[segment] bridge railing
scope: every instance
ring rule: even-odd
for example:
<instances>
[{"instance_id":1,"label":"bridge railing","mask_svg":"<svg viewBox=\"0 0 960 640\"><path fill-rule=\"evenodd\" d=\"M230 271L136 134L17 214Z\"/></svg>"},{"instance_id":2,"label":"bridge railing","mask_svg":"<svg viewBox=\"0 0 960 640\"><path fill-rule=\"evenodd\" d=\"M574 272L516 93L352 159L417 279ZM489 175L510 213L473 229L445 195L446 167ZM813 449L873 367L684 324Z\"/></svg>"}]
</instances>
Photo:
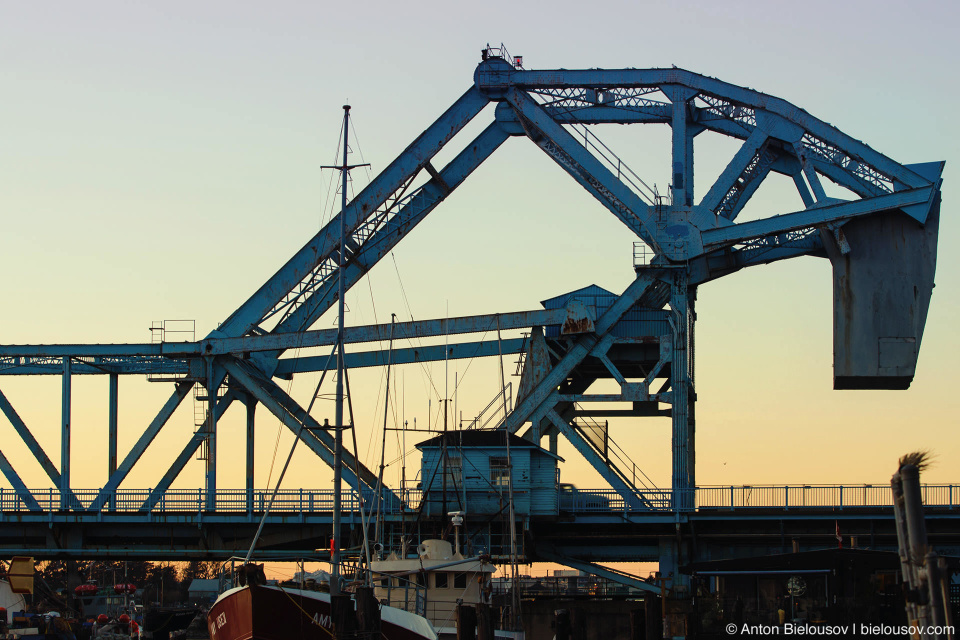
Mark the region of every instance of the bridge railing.
<instances>
[{"instance_id":1,"label":"bridge railing","mask_svg":"<svg viewBox=\"0 0 960 640\"><path fill-rule=\"evenodd\" d=\"M557 504L559 511L577 513L645 512L672 511L674 504L692 505L691 511L772 509L789 510L880 508L892 506L891 488L885 484L864 484L860 485L760 485L702 486L692 490L692 499L670 489L641 491L628 500L612 489L560 488ZM149 511L154 514L215 512L219 514L263 514L272 494L270 490L221 489L216 491L213 504L208 506L204 489L170 489L163 493ZM287 489L278 491L270 510L277 514L328 514L333 508L333 492L329 489ZM149 489L121 489L111 493L101 512L148 513L144 507L153 492ZM960 508L960 484L928 484L920 486L924 505L936 508ZM404 489L400 494L400 504L385 503L382 507L388 516L418 510L423 496L422 489ZM54 487L29 491L43 513L63 512L60 493ZM0 513L21 513L30 511L29 506L14 489L0 487ZM70 512L88 511L100 493L96 489L75 489ZM349 492L342 495L341 501L343 512L359 512L361 502L357 493ZM369 512L374 502L374 492L364 492L363 506Z\"/></svg>"},{"instance_id":2,"label":"bridge railing","mask_svg":"<svg viewBox=\"0 0 960 640\"><path fill-rule=\"evenodd\" d=\"M833 508L838 509L864 507L892 507L892 492L889 484L865 484L861 485L757 485L696 487L695 492L695 503L697 509L727 509L778 508L787 510L801 508ZM960 506L960 485L922 485L921 490L924 505L928 507L943 507L952 508Z\"/></svg>"},{"instance_id":3,"label":"bridge railing","mask_svg":"<svg viewBox=\"0 0 960 640\"><path fill-rule=\"evenodd\" d=\"M214 505L207 506L205 489L168 489L158 499L150 511L154 513L186 513L208 511L220 513L263 513L273 494L272 490L219 489L215 492ZM333 491L329 489L287 489L278 491L271 504L271 513L330 513L333 507ZM153 489L121 489L109 493L102 512L146 512L144 506L150 498ZM62 512L60 492L57 488L29 490L42 512ZM0 487L0 512L30 512L29 506L14 489ZM101 493L96 489L73 489L75 499L69 511L87 511ZM359 512L361 501L355 492L344 492L341 497L341 508L346 512ZM403 495L403 509L410 510L418 508L422 492L418 490L404 490ZM364 492L364 508L369 512L375 498L374 492ZM401 506L384 503L381 507L388 514L401 512Z\"/></svg>"}]
</instances>

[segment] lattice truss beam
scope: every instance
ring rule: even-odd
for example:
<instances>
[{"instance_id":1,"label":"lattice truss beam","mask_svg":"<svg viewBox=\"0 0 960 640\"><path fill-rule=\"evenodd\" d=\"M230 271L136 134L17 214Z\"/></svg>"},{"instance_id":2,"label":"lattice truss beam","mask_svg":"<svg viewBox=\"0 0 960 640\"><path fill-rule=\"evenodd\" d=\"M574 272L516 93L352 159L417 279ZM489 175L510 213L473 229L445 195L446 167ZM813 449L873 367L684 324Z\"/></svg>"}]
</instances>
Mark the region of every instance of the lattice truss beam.
<instances>
[{"instance_id":1,"label":"lattice truss beam","mask_svg":"<svg viewBox=\"0 0 960 640\"><path fill-rule=\"evenodd\" d=\"M494 55L480 64L471 87L220 326L201 341L176 345L49 345L0 347L0 375L63 375L88 374L152 374L178 378L175 391L120 464L112 463L108 480L90 509L102 509L195 383L206 387L210 405L205 430L190 438L143 508L148 510L204 440L214 444L217 418L237 399L252 407L260 402L302 437L324 461L330 456L328 437L302 408L276 388L270 378L323 369L322 359L282 357L335 302L340 253L345 255L347 288L351 287L414 228L510 136L528 137L654 251L653 266L684 271L684 287L690 288L742 268L802 255L824 256L827 249L848 252L842 226L853 219L900 209L923 225L939 192L940 163L905 167L784 100L680 69L566 70L525 71ZM552 424L563 431L558 384L590 354L602 358L606 337L623 313L642 299L654 310L665 305L676 278L641 274L615 305L616 314L598 319L595 332L580 338L518 406L504 427L514 431L524 423ZM589 129L602 123L658 123L672 126L671 186L665 195L653 189ZM693 139L707 130L743 141L718 179L694 202ZM737 222L737 216L771 171L792 177L806 208L747 222ZM69 504L69 443L65 435L60 472L56 470L6 400L3 408ZM497 103L492 122L442 168L432 164L438 153L490 103ZM827 197L821 182L824 177L858 196L848 202ZM348 470L355 490L373 490L370 471L356 466ZM9 460L1 458L0 469L18 490L24 486ZM355 366L383 364L384 354L355 355ZM494 353L490 343L470 343L459 352ZM215 488L215 457L207 466L207 489ZM340 248L338 230L344 216L348 239ZM443 357L439 349L416 358ZM225 383L231 388L228 394L216 393ZM531 316L529 327L545 323Z\"/></svg>"}]
</instances>

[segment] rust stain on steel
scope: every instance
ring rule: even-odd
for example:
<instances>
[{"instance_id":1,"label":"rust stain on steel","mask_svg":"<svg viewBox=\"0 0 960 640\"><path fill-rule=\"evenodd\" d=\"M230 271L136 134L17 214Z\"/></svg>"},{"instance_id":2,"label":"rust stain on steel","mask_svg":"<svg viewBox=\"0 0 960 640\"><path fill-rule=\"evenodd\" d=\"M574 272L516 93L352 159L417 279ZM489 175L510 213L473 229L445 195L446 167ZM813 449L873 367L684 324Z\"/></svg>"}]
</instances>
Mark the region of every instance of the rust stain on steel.
<instances>
[{"instance_id":1,"label":"rust stain on steel","mask_svg":"<svg viewBox=\"0 0 960 640\"><path fill-rule=\"evenodd\" d=\"M568 317L565 321L562 328L562 333L567 334L586 333L594 330L592 321L588 317L582 318L572 318Z\"/></svg>"}]
</instances>

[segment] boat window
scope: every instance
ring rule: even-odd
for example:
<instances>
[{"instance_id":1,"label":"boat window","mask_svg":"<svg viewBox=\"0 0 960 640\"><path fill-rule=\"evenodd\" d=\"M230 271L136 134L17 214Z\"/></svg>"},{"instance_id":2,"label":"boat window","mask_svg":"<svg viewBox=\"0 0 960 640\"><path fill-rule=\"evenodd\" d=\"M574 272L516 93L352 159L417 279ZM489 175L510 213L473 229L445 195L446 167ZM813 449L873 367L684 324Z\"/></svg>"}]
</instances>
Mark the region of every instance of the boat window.
<instances>
[{"instance_id":1,"label":"boat window","mask_svg":"<svg viewBox=\"0 0 960 640\"><path fill-rule=\"evenodd\" d=\"M444 589L448 587L448 577L446 572L436 572L434 576L435 587Z\"/></svg>"},{"instance_id":2,"label":"boat window","mask_svg":"<svg viewBox=\"0 0 960 640\"><path fill-rule=\"evenodd\" d=\"M416 583L418 586L425 587L426 585L426 572L420 571L415 574Z\"/></svg>"},{"instance_id":3,"label":"boat window","mask_svg":"<svg viewBox=\"0 0 960 640\"><path fill-rule=\"evenodd\" d=\"M390 585L390 578L386 577L382 577L380 580L380 586L384 588L388 588Z\"/></svg>"},{"instance_id":4,"label":"boat window","mask_svg":"<svg viewBox=\"0 0 960 640\"><path fill-rule=\"evenodd\" d=\"M459 589L465 589L467 585L467 573L456 573L454 579L454 588Z\"/></svg>"},{"instance_id":5,"label":"boat window","mask_svg":"<svg viewBox=\"0 0 960 640\"><path fill-rule=\"evenodd\" d=\"M507 487L509 484L509 465L506 457L489 457L490 471L490 482L495 487Z\"/></svg>"}]
</instances>

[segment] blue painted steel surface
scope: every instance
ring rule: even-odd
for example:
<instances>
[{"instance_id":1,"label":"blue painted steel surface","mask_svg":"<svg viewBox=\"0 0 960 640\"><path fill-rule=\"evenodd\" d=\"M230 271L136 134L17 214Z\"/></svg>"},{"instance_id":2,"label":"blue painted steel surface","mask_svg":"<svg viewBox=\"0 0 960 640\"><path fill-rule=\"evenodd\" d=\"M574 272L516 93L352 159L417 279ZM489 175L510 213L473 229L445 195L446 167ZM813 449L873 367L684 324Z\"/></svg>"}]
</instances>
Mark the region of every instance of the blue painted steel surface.
<instances>
[{"instance_id":1,"label":"blue painted steel surface","mask_svg":"<svg viewBox=\"0 0 960 640\"><path fill-rule=\"evenodd\" d=\"M564 309L553 309L441 319L394 323L395 340L468 333L485 333L497 330L498 324L501 330L524 328L539 325L562 323L566 316ZM210 355L291 349L331 345L335 343L337 331L333 328L292 334L269 334L262 336L249 336L238 338L210 339L203 341L203 351ZM389 340L390 323L345 328L344 342L348 343L385 342Z\"/></svg>"},{"instance_id":2,"label":"blue painted steel surface","mask_svg":"<svg viewBox=\"0 0 960 640\"><path fill-rule=\"evenodd\" d=\"M606 335L625 313L648 293L656 289L655 271L649 271L638 275L637 279L627 287L623 294L596 323L596 333L582 336L570 350L544 379L517 405L504 424L504 428L511 433L515 433L546 400L551 393L555 393L559 385L599 341L600 337Z\"/></svg>"},{"instance_id":3,"label":"blue painted steel surface","mask_svg":"<svg viewBox=\"0 0 960 640\"><path fill-rule=\"evenodd\" d=\"M577 450L601 475L614 489L623 500L627 510L633 510L645 506L651 506L643 495L626 479L617 470L609 461L598 454L573 427L560 417L555 410L551 409L546 412L546 416Z\"/></svg>"},{"instance_id":4,"label":"blue painted steel surface","mask_svg":"<svg viewBox=\"0 0 960 640\"><path fill-rule=\"evenodd\" d=\"M521 338L508 338L501 341L493 340L474 342L452 343L411 348L354 352L347 352L345 362L348 369L353 369L377 366L386 366L388 357L391 357L394 365L423 362L494 356L501 353L505 355L519 353L524 347L525 340ZM328 366L327 356L305 356L296 358L285 358L280 360L274 375L281 378L287 378L295 373L325 370Z\"/></svg>"}]
</instances>

